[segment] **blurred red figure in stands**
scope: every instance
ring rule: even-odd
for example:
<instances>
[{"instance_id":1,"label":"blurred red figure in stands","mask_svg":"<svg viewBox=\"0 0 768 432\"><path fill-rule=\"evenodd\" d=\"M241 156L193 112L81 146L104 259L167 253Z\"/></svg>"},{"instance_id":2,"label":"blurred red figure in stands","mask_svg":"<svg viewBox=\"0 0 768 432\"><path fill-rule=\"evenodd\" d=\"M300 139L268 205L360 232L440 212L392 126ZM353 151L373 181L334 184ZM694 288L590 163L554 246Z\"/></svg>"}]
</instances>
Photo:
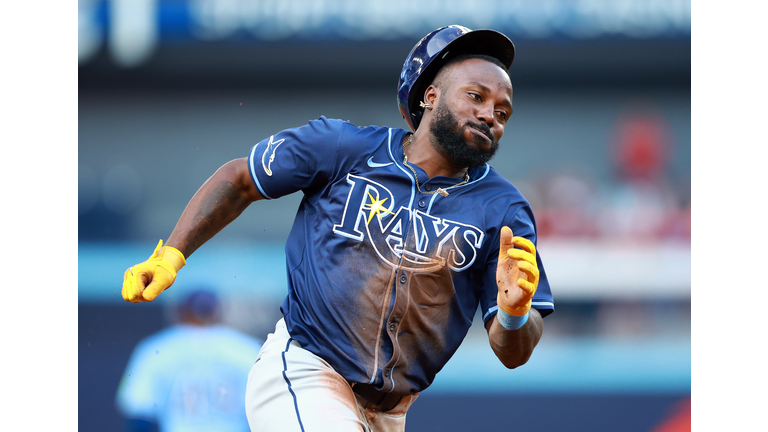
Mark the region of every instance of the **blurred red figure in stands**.
<instances>
[{"instance_id":1,"label":"blurred red figure in stands","mask_svg":"<svg viewBox=\"0 0 768 432\"><path fill-rule=\"evenodd\" d=\"M608 186L602 195L602 203L597 225L603 237L632 242L655 241L674 237L681 238L689 238L690 234L689 226L690 220L689 205L685 204L687 197L677 193L669 178L667 167L670 157L669 150L673 139L669 125L661 115L651 109L643 112L622 114L617 121L613 141L615 175L617 182Z\"/></svg>"}]
</instances>

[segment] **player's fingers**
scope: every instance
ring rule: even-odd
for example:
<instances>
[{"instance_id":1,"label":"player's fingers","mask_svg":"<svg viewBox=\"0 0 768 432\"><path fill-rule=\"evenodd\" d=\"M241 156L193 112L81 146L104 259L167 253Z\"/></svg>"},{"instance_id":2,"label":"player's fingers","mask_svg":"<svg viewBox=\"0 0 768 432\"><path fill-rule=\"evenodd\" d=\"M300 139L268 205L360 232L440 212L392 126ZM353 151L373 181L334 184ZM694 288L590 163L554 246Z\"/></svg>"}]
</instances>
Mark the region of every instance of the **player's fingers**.
<instances>
[{"instance_id":1,"label":"player's fingers","mask_svg":"<svg viewBox=\"0 0 768 432\"><path fill-rule=\"evenodd\" d=\"M510 248L507 253L510 258L521 261L524 261L534 265L536 264L536 260L534 255L526 251L514 248Z\"/></svg>"},{"instance_id":2,"label":"player's fingers","mask_svg":"<svg viewBox=\"0 0 768 432\"><path fill-rule=\"evenodd\" d=\"M535 256L536 254L536 249L534 244L529 240L523 237L514 237L512 240L512 244L516 247L526 251L531 254Z\"/></svg>"},{"instance_id":3,"label":"player's fingers","mask_svg":"<svg viewBox=\"0 0 768 432\"><path fill-rule=\"evenodd\" d=\"M539 278L539 271L537 267L533 265L526 261L518 261L517 265L519 270L527 277L527 281L534 282Z\"/></svg>"},{"instance_id":4,"label":"player's fingers","mask_svg":"<svg viewBox=\"0 0 768 432\"><path fill-rule=\"evenodd\" d=\"M125 301L129 302L131 301L130 290L130 285L131 281L130 280L131 276L130 269L124 273L124 280L122 288L122 296Z\"/></svg>"},{"instance_id":5,"label":"player's fingers","mask_svg":"<svg viewBox=\"0 0 768 432\"><path fill-rule=\"evenodd\" d=\"M172 284L174 278L169 271L161 267L157 267L154 272L152 280L150 284L146 286L141 295L142 299L141 301L153 301L158 295Z\"/></svg>"},{"instance_id":6,"label":"player's fingers","mask_svg":"<svg viewBox=\"0 0 768 432\"><path fill-rule=\"evenodd\" d=\"M132 302L138 302L141 296L141 292L143 288L143 284L139 285L141 280L136 274L131 274L132 269L126 270L122 293L125 301Z\"/></svg>"},{"instance_id":7,"label":"player's fingers","mask_svg":"<svg viewBox=\"0 0 768 432\"><path fill-rule=\"evenodd\" d=\"M152 280L153 276L151 272L154 265L150 265L146 263L140 263L129 268L124 275L123 298L127 301L136 303L147 301L141 296L147 284Z\"/></svg>"},{"instance_id":8,"label":"player's fingers","mask_svg":"<svg viewBox=\"0 0 768 432\"><path fill-rule=\"evenodd\" d=\"M531 296L535 293L536 289L536 286L531 282L523 278L519 278L517 282L519 287L523 290L529 295Z\"/></svg>"},{"instance_id":9,"label":"player's fingers","mask_svg":"<svg viewBox=\"0 0 768 432\"><path fill-rule=\"evenodd\" d=\"M142 293L140 301L152 301L164 290L159 286L161 285L157 280L153 280L145 289Z\"/></svg>"},{"instance_id":10,"label":"player's fingers","mask_svg":"<svg viewBox=\"0 0 768 432\"><path fill-rule=\"evenodd\" d=\"M505 226L501 228L500 237L500 247L499 256L500 262L504 257L505 252L513 247L512 241L513 237L513 232L509 227Z\"/></svg>"},{"instance_id":11,"label":"player's fingers","mask_svg":"<svg viewBox=\"0 0 768 432\"><path fill-rule=\"evenodd\" d=\"M132 270L129 268L124 274L124 280L123 284L122 293L124 300L130 302L135 302L135 290L134 286L135 282L135 277L132 273Z\"/></svg>"}]
</instances>

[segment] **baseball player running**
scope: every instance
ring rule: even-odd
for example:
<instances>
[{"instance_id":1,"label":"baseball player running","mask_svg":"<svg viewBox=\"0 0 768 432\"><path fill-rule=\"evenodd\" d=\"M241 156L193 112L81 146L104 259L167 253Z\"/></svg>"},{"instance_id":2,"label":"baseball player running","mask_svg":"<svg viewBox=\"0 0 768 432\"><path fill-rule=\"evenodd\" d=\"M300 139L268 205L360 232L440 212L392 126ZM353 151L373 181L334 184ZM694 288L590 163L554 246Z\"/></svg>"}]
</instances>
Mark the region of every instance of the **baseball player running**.
<instances>
[{"instance_id":1,"label":"baseball player running","mask_svg":"<svg viewBox=\"0 0 768 432\"><path fill-rule=\"evenodd\" d=\"M122 295L129 302L151 301L171 285L188 257L256 200L273 199L301 190L304 195L286 244L288 294L281 307L283 316L264 344L250 373L245 403L251 431L404 431L406 413L421 391L426 389L463 341L479 305L493 352L508 369L526 364L543 333L542 317L554 311L553 297L536 246L536 228L532 208L517 189L487 164L495 153L512 112L512 87L508 70L516 53L513 43L501 33L453 25L435 30L418 42L406 58L400 78L397 97L400 110L411 131L387 127L359 127L343 121L321 117L303 126L279 132L254 145L247 157L227 162L206 181L190 201L164 246L161 239L150 259L125 271Z\"/></svg>"}]
</instances>

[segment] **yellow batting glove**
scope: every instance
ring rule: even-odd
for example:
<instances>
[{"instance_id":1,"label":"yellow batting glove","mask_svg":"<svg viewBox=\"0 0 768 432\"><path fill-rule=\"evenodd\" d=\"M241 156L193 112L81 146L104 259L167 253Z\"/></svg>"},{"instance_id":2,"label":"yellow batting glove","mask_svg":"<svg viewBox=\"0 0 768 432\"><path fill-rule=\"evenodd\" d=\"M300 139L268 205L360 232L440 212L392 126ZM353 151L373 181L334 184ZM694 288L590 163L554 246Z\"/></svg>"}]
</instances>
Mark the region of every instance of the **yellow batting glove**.
<instances>
[{"instance_id":1,"label":"yellow batting glove","mask_svg":"<svg viewBox=\"0 0 768 432\"><path fill-rule=\"evenodd\" d=\"M497 283L499 290L497 297L497 304L499 309L512 316L521 317L527 314L531 307L532 299L537 289L540 275L536 259L536 250L534 244L528 239L521 237L514 237L510 228L502 227L499 257L497 268Z\"/></svg>"},{"instance_id":2,"label":"yellow batting glove","mask_svg":"<svg viewBox=\"0 0 768 432\"><path fill-rule=\"evenodd\" d=\"M124 274L122 293L123 298L128 302L145 302L154 300L161 292L168 288L174 283L177 273L186 263L183 254L175 248L167 246L162 246L163 242L161 238L153 253L147 261L130 267Z\"/></svg>"}]
</instances>

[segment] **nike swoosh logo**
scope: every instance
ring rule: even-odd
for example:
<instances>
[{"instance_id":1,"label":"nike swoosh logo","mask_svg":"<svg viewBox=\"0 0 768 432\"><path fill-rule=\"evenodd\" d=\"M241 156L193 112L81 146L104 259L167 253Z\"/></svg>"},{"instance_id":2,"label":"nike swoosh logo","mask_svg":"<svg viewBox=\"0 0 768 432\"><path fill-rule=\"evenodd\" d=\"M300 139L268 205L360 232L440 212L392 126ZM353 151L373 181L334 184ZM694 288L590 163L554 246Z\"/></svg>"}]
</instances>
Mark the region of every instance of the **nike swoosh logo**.
<instances>
[{"instance_id":1,"label":"nike swoosh logo","mask_svg":"<svg viewBox=\"0 0 768 432\"><path fill-rule=\"evenodd\" d=\"M375 168L388 166L393 164L393 162L383 163L379 163L373 162L373 156L372 156L368 159L367 163L369 167Z\"/></svg>"}]
</instances>

